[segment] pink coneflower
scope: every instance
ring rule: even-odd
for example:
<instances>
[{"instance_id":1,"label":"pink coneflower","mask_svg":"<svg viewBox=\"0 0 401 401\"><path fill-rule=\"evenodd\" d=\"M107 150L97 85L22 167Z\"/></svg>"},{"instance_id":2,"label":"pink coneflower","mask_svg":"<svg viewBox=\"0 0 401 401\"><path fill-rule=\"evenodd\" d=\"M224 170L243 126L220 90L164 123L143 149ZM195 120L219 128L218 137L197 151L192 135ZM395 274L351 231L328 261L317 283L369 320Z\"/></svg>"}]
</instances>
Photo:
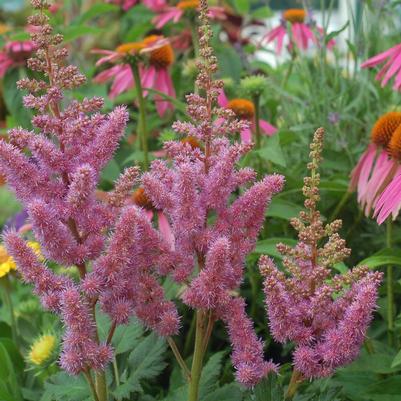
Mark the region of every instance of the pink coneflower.
<instances>
[{"instance_id":1,"label":"pink coneflower","mask_svg":"<svg viewBox=\"0 0 401 401\"><path fill-rule=\"evenodd\" d=\"M163 211L156 209L151 201L146 194L144 189L141 187L137 188L132 195L132 202L138 206L142 207L144 210L146 215L151 222L156 215L157 218L157 222L160 233L169 244L174 248L174 236L170 225Z\"/></svg>"},{"instance_id":2,"label":"pink coneflower","mask_svg":"<svg viewBox=\"0 0 401 401\"><path fill-rule=\"evenodd\" d=\"M183 0L178 2L175 6L170 7L166 7L160 11L159 15L155 16L152 21L157 29L160 29L170 21L177 23L182 17L186 11L193 11L199 9L199 0ZM224 8L220 7L209 7L209 17L213 19L225 19L225 15Z\"/></svg>"},{"instance_id":3,"label":"pink coneflower","mask_svg":"<svg viewBox=\"0 0 401 401\"><path fill-rule=\"evenodd\" d=\"M289 46L291 47L293 43L301 50L307 50L311 42L317 45L321 44L324 30L320 27L316 26L317 36L312 27L312 23L305 23L307 12L303 9L289 9L283 12L282 17L281 24L270 31L261 41L267 40L267 44L276 40L277 42L276 50L278 54L281 54L282 49L285 36L289 34L287 27L287 23L290 23L291 27L291 42ZM331 49L335 44L335 40L330 40L327 45L327 48Z\"/></svg>"},{"instance_id":4,"label":"pink coneflower","mask_svg":"<svg viewBox=\"0 0 401 401\"><path fill-rule=\"evenodd\" d=\"M95 52L106 55L97 61L96 65L100 65L107 62L123 62L103 71L94 78L94 82L103 83L111 79L114 79L109 95L112 99L124 92L134 87L134 80L131 66L126 62L127 58L131 56L146 55L146 60L140 63L140 67L141 85L145 90L143 95L147 95L146 88L152 88L171 97L175 97L175 92L171 78L168 70L174 59L174 53L169 40L157 35L152 35L147 37L141 42L133 42L120 45L114 51L104 50L95 50ZM173 109L173 105L169 101L164 99L159 95L155 95L156 107L160 116L163 116L167 109Z\"/></svg>"},{"instance_id":5,"label":"pink coneflower","mask_svg":"<svg viewBox=\"0 0 401 401\"><path fill-rule=\"evenodd\" d=\"M240 134L243 143L248 143L252 141L252 131L255 125L255 106L252 101L245 99L237 98L229 101L226 96L223 90L221 90L218 98L218 102L219 106L227 108L231 110L235 113L236 117L242 120L250 121L250 127L242 130ZM259 119L259 125L263 134L271 136L277 132L277 128L272 125L263 119Z\"/></svg>"},{"instance_id":6,"label":"pink coneflower","mask_svg":"<svg viewBox=\"0 0 401 401\"><path fill-rule=\"evenodd\" d=\"M400 164L401 158L401 124L394 132L388 146L388 152L391 157L392 175L387 177L386 183L389 183L382 192L376 203L375 208L374 216L377 220L378 224L382 224L391 214L394 221L398 215L401 207L401 168ZM387 182L391 179L390 183Z\"/></svg>"},{"instance_id":7,"label":"pink coneflower","mask_svg":"<svg viewBox=\"0 0 401 401\"><path fill-rule=\"evenodd\" d=\"M376 203L378 198L385 187L395 174L397 167L395 159L389 157L388 150L394 134L398 129L401 123L401 112L390 112L381 116L376 122L372 129L371 136L371 142L368 146L367 150L363 153L351 174L350 189L352 191L356 189L358 194L358 201L365 210L367 216Z\"/></svg>"},{"instance_id":8,"label":"pink coneflower","mask_svg":"<svg viewBox=\"0 0 401 401\"><path fill-rule=\"evenodd\" d=\"M399 44L367 60L361 64L361 68L371 68L381 64L385 62L384 66L381 69L376 76L376 80L381 81L381 86L384 87L388 82L391 78L395 76L393 87L394 90L400 90L401 86L401 44Z\"/></svg>"},{"instance_id":9,"label":"pink coneflower","mask_svg":"<svg viewBox=\"0 0 401 401\"><path fill-rule=\"evenodd\" d=\"M26 61L31 55L34 50L34 43L29 40L27 41L14 41L6 43L4 47L3 51L0 52L0 77L3 77L9 68L24 65Z\"/></svg>"}]
</instances>

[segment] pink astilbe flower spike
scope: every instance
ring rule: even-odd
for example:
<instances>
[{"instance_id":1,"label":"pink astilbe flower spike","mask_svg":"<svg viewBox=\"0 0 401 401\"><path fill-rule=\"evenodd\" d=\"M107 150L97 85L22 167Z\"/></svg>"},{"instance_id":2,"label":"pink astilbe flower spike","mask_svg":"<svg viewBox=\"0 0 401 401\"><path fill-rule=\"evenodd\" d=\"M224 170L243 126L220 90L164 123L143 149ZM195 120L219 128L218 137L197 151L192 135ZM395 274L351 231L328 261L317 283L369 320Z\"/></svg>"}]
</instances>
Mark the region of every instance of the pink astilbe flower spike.
<instances>
[{"instance_id":1,"label":"pink astilbe flower spike","mask_svg":"<svg viewBox=\"0 0 401 401\"><path fill-rule=\"evenodd\" d=\"M299 243L293 248L280 243L277 247L283 257L284 272L276 267L272 259L263 255L260 260L260 270L264 278L264 289L270 329L274 339L279 342L291 341L295 343L293 357L294 369L305 379L324 377L333 374L335 369L351 362L357 357L376 306L378 290L382 277L381 272L370 272L366 266L358 266L343 274L332 275L332 266L349 256L350 251L337 233L341 226L340 219L324 226L316 207L319 200L319 188L320 177L317 171L321 158L324 130L319 128L315 134L311 147L311 161L307 167L312 171L311 176L304 179L305 211L301 212L299 218L292 219L291 224L298 232ZM325 236L328 240L319 247Z\"/></svg>"},{"instance_id":2,"label":"pink astilbe flower spike","mask_svg":"<svg viewBox=\"0 0 401 401\"><path fill-rule=\"evenodd\" d=\"M200 58L197 85L204 96L193 94L187 96L188 110L192 122L176 122L173 126L177 133L187 136L187 140L166 143L164 149L171 162L157 160L152 163L149 171L142 175L141 186L152 205L163 213L171 228L173 244L172 248L173 258L169 272L176 281L186 283L186 288L182 295L183 303L197 310L197 318L211 329L215 320L220 319L226 324L233 347L232 359L238 381L247 386L253 386L275 368L273 364L264 360L263 344L257 337L252 323L245 313L245 300L234 296L243 279L243 270L247 254L252 251L263 223L266 207L274 194L282 189L284 181L282 176L270 175L255 183L256 173L250 168L238 169L237 164L240 158L252 149L252 144L231 143L228 136L241 131L248 123L236 119L232 110L218 107L217 100L222 88L222 83L212 78L218 67L209 43L211 32L207 17L208 11L206 2L201 1ZM230 200L233 192L244 186L248 189L234 201ZM197 146L191 146L191 141L197 141ZM210 215L216 218L210 223ZM172 313L168 312L169 320Z\"/></svg>"},{"instance_id":3,"label":"pink astilbe flower spike","mask_svg":"<svg viewBox=\"0 0 401 401\"><path fill-rule=\"evenodd\" d=\"M24 281L34 285L34 292L40 297L44 307L59 315L65 327L60 366L70 374L88 373L92 370L103 370L113 356L110 340L117 324L127 324L131 316L136 314L143 322L163 336L177 334L180 320L174 304L165 298L163 289L158 282L159 275L166 275L180 258L160 232L154 229L143 208L125 206L139 177L138 167L129 168L123 173L105 202L100 202L95 195L101 171L113 156L123 135L128 116L126 107L117 107L107 115L100 114L104 99L96 97L67 103L63 92L78 87L86 81L76 67L66 65L67 51L59 46L62 40L61 35L53 35L49 20L44 12L45 2L33 0L31 4L41 12L29 18L29 23L38 29L32 29L32 39L38 50L34 58L29 59L28 65L45 79L23 79L16 84L30 93L24 99L24 105L36 111L31 123L39 133L18 128L10 130L10 144L0 140L0 167L11 187L28 212L32 230L40 244L46 258L69 267L75 265L80 275L80 281L76 282L47 268L15 232L5 234L5 243ZM96 303L110 317L112 324L107 344L98 340L96 322Z\"/></svg>"}]
</instances>

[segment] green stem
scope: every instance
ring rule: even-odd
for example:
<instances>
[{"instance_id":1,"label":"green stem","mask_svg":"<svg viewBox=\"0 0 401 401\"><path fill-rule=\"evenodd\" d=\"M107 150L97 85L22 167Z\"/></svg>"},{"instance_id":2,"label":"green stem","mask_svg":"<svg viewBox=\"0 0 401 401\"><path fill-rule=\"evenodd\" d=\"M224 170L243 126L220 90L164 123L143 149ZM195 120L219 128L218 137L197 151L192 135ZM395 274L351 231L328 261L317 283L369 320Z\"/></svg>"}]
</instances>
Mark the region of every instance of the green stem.
<instances>
[{"instance_id":1,"label":"green stem","mask_svg":"<svg viewBox=\"0 0 401 401\"><path fill-rule=\"evenodd\" d=\"M172 337L168 337L167 340L170 347L174 355L184 374L185 375L188 382L191 380L191 374L176 344Z\"/></svg>"},{"instance_id":2,"label":"green stem","mask_svg":"<svg viewBox=\"0 0 401 401\"><path fill-rule=\"evenodd\" d=\"M119 373L118 368L116 356L114 356L113 361L113 367L116 384L116 387L119 387L120 383Z\"/></svg>"},{"instance_id":3,"label":"green stem","mask_svg":"<svg viewBox=\"0 0 401 401\"><path fill-rule=\"evenodd\" d=\"M131 64L136 89L139 111L139 119L140 125L139 129L141 150L142 150L144 159L143 164L144 170L147 170L149 165L148 146L148 137L146 119L146 111L145 102L143 94L143 90L140 77L138 65L135 59Z\"/></svg>"},{"instance_id":4,"label":"green stem","mask_svg":"<svg viewBox=\"0 0 401 401\"><path fill-rule=\"evenodd\" d=\"M203 366L204 350L205 346L204 341L205 332L206 328L206 314L201 310L196 311L196 326L195 343L194 352L191 370L191 380L189 384L188 401L198 401L199 391L199 385Z\"/></svg>"},{"instance_id":5,"label":"green stem","mask_svg":"<svg viewBox=\"0 0 401 401\"><path fill-rule=\"evenodd\" d=\"M255 108L255 127L256 141L255 145L256 149L260 149L261 147L261 139L260 118L260 96L254 96L253 99L254 104Z\"/></svg>"},{"instance_id":6,"label":"green stem","mask_svg":"<svg viewBox=\"0 0 401 401\"><path fill-rule=\"evenodd\" d=\"M340 201L337 205L330 217L329 221L333 221L339 214L344 206L348 200L351 194L351 192L350 191L346 191L342 197Z\"/></svg>"},{"instance_id":7,"label":"green stem","mask_svg":"<svg viewBox=\"0 0 401 401\"><path fill-rule=\"evenodd\" d=\"M106 380L105 373L104 371L102 372L96 372L95 377L95 383L96 391L98 398L99 401L108 401L107 389L107 385Z\"/></svg>"},{"instance_id":8,"label":"green stem","mask_svg":"<svg viewBox=\"0 0 401 401\"><path fill-rule=\"evenodd\" d=\"M12 300L11 295L11 284L9 279L9 275L8 274L3 278L1 280L4 290L4 300L7 307L9 311L12 335L13 340L15 344L18 344L17 326L16 322L14 309Z\"/></svg>"},{"instance_id":9,"label":"green stem","mask_svg":"<svg viewBox=\"0 0 401 401\"><path fill-rule=\"evenodd\" d=\"M388 339L389 345L393 345L394 341L394 294L393 271L393 266L388 265L387 268L387 301L387 313L388 335ZM392 245L392 222L391 217L386 220L386 247L391 249Z\"/></svg>"},{"instance_id":10,"label":"green stem","mask_svg":"<svg viewBox=\"0 0 401 401\"><path fill-rule=\"evenodd\" d=\"M89 385L94 401L99 401L99 396L98 398L96 390L91 373L88 371L83 371L84 375Z\"/></svg>"},{"instance_id":11,"label":"green stem","mask_svg":"<svg viewBox=\"0 0 401 401\"><path fill-rule=\"evenodd\" d=\"M287 400L291 400L295 395L299 386L302 382L303 381L302 374L298 371L294 369L291 377L290 382L285 395L285 399Z\"/></svg>"}]
</instances>

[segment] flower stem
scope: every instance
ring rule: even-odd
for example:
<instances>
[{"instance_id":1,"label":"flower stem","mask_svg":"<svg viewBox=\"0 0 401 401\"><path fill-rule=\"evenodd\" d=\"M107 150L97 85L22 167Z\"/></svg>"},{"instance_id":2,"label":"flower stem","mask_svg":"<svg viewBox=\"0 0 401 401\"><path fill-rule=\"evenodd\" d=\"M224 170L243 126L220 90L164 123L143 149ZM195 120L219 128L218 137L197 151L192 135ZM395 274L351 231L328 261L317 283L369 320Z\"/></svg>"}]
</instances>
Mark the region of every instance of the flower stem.
<instances>
[{"instance_id":1,"label":"flower stem","mask_svg":"<svg viewBox=\"0 0 401 401\"><path fill-rule=\"evenodd\" d=\"M104 371L102 372L96 372L95 377L95 382L96 392L98 396L98 401L108 401L107 388L105 373Z\"/></svg>"},{"instance_id":2,"label":"flower stem","mask_svg":"<svg viewBox=\"0 0 401 401\"><path fill-rule=\"evenodd\" d=\"M138 65L136 61L131 62L131 63L137 96L139 111L139 125L140 141L141 149L143 153L143 166L144 170L147 170L149 165L148 146L148 139L146 119L146 111L145 102L143 94L143 90L140 77Z\"/></svg>"},{"instance_id":3,"label":"flower stem","mask_svg":"<svg viewBox=\"0 0 401 401\"><path fill-rule=\"evenodd\" d=\"M290 400L293 398L297 391L298 387L301 383L303 381L302 374L294 368L290 381L285 397L286 400Z\"/></svg>"},{"instance_id":4,"label":"flower stem","mask_svg":"<svg viewBox=\"0 0 401 401\"><path fill-rule=\"evenodd\" d=\"M387 315L388 335L388 339L389 345L393 345L394 341L394 294L393 271L393 266L388 265L386 274L387 278ZM391 249L392 245L392 222L391 217L386 220L386 247Z\"/></svg>"},{"instance_id":5,"label":"flower stem","mask_svg":"<svg viewBox=\"0 0 401 401\"><path fill-rule=\"evenodd\" d=\"M99 396L98 398L96 390L91 373L88 371L83 371L84 375L89 385L94 401L99 401Z\"/></svg>"},{"instance_id":6,"label":"flower stem","mask_svg":"<svg viewBox=\"0 0 401 401\"><path fill-rule=\"evenodd\" d=\"M255 108L255 128L256 140L255 144L256 149L260 149L261 145L261 139L260 118L260 96L258 95L253 97L253 100Z\"/></svg>"},{"instance_id":7,"label":"flower stem","mask_svg":"<svg viewBox=\"0 0 401 401\"><path fill-rule=\"evenodd\" d=\"M4 289L4 301L9 311L10 317L11 328L13 341L16 344L18 344L17 326L16 323L14 309L12 300L11 295L11 284L9 280L9 276L8 273L5 277L0 280Z\"/></svg>"},{"instance_id":8,"label":"flower stem","mask_svg":"<svg viewBox=\"0 0 401 401\"><path fill-rule=\"evenodd\" d=\"M204 342L204 338L206 330L206 314L201 310L196 311L196 326L195 343L194 352L191 370L191 380L189 384L188 401L198 401L199 391L199 386L203 365L204 350L205 346Z\"/></svg>"},{"instance_id":9,"label":"flower stem","mask_svg":"<svg viewBox=\"0 0 401 401\"><path fill-rule=\"evenodd\" d=\"M191 378L191 373L184 360L175 342L172 337L168 337L167 340L170 347L177 361L186 377L187 381L190 382Z\"/></svg>"}]
</instances>

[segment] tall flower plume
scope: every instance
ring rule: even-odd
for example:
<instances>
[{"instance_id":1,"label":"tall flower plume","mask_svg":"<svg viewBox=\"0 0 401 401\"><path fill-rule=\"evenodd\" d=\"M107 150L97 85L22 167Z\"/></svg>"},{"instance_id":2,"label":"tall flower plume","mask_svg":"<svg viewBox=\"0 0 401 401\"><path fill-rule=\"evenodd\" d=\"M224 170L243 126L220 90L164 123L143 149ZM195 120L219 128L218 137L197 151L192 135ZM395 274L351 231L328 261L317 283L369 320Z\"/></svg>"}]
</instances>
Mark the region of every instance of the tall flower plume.
<instances>
[{"instance_id":1,"label":"tall flower plume","mask_svg":"<svg viewBox=\"0 0 401 401\"><path fill-rule=\"evenodd\" d=\"M163 336L177 333L179 321L174 305L166 300L161 286L156 282L156 275L161 272L166 273L174 261L175 255L170 246L157 231L152 228L143 209L126 205L139 176L139 169L131 166L122 174L106 202L100 202L95 195L101 170L112 157L124 132L129 112L123 107L116 107L109 115L100 114L104 99L97 97L66 103L64 92L77 87L86 81L75 66L66 65L67 50L61 47L62 35L54 34L44 11L48 6L42 0L32 0L33 7L40 11L27 21L36 28L31 36L36 49L36 56L28 60L28 67L43 75L43 79L23 79L17 84L30 93L24 97L24 105L37 111L31 121L35 129L31 131L18 127L9 131L9 143L0 141L0 167L6 176L8 183L28 212L33 231L46 258L67 266L75 265L80 273L79 283L54 273L46 264L15 231L9 230L4 237L8 251L13 258L24 281L33 285L45 308L59 315L65 326L60 364L68 373L75 374L103 370L112 357L110 342L116 325L127 323L131 315L136 314L143 322ZM107 343L98 342L96 322L96 303L111 317L112 327Z\"/></svg>"},{"instance_id":2,"label":"tall flower plume","mask_svg":"<svg viewBox=\"0 0 401 401\"><path fill-rule=\"evenodd\" d=\"M292 341L296 344L293 356L294 368L305 378L315 378L330 375L337 368L353 361L357 356L376 306L377 292L382 276L381 272L370 272L366 266L358 266L343 274L332 274L332 267L349 256L351 250L346 247L338 232L341 227L341 220L336 220L324 226L317 207L320 177L317 171L320 162L324 131L318 128L311 146L311 161L308 166L312 174L304 180L303 192L306 198L305 203L306 211L302 211L298 218L294 218L291 223L298 232L299 243L293 248L282 244L277 245L279 252L284 256L283 264L287 274L276 267L272 259L264 256L260 260L260 270L264 278L264 286L267 312L271 331L274 339L282 343ZM324 238L328 239L322 246L318 246Z\"/></svg>"},{"instance_id":3,"label":"tall flower plume","mask_svg":"<svg viewBox=\"0 0 401 401\"><path fill-rule=\"evenodd\" d=\"M188 111L191 122L176 122L173 126L177 133L188 137L188 141L165 143L165 149L172 162L157 160L152 163L150 170L142 176L141 186L156 209L162 210L170 224L174 240L172 246L176 253L176 262L169 271L177 282L186 282L187 287L182 297L183 302L199 312L200 320L211 329L215 320L220 319L226 324L233 347L232 362L237 371L237 379L242 383L251 387L275 367L271 362L266 362L263 357L263 343L259 340L245 311L245 300L232 294L242 283L245 257L254 247L263 222L266 207L275 193L281 190L284 181L281 175L269 175L255 183L256 172L249 168L238 169L236 165L239 159L252 148L252 144L230 143L229 136L242 131L247 125L246 121L236 120L232 110L217 107L217 99L222 88L222 82L214 80L213 76L217 69L217 61L209 44L211 33L207 16L208 12L207 4L203 1L200 6L200 59L198 63L199 73L196 83L199 93L187 95ZM231 201L232 192L246 186L245 190L235 201ZM191 147L189 139L195 138L202 146ZM212 215L214 222L209 223ZM211 332L204 332L206 337Z\"/></svg>"}]
</instances>

